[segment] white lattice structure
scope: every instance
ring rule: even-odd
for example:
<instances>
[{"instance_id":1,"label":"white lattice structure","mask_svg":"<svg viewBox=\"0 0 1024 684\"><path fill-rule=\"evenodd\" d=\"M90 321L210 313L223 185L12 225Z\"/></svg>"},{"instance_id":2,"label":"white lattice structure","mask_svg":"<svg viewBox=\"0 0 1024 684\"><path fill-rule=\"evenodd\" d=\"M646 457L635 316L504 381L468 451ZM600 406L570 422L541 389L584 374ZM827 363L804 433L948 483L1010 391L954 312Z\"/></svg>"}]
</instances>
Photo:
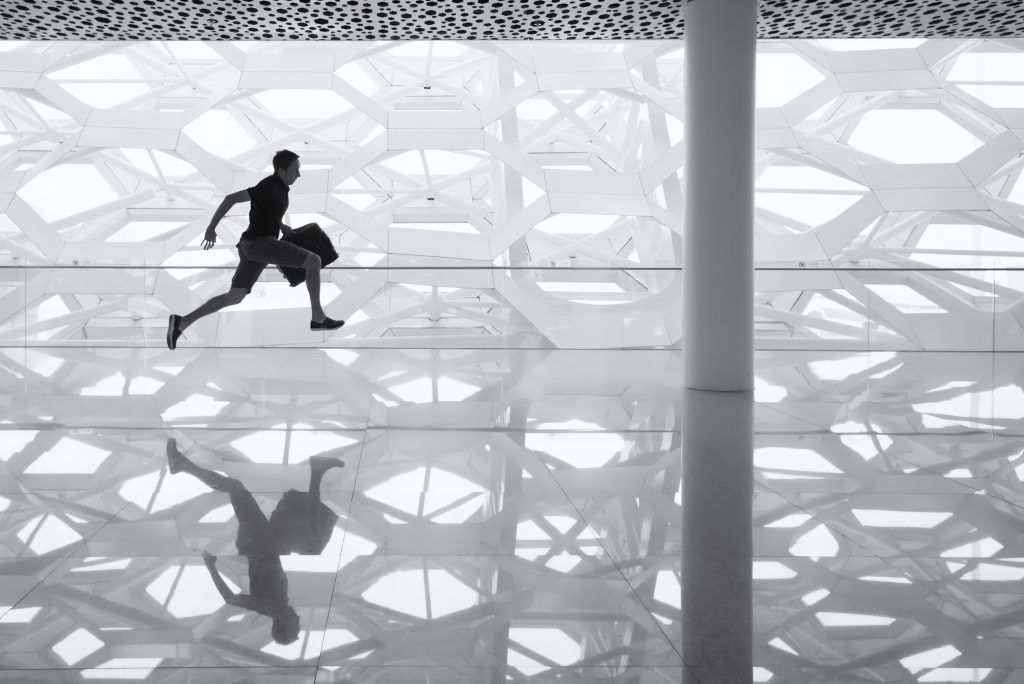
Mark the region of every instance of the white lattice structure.
<instances>
[{"instance_id":1,"label":"white lattice structure","mask_svg":"<svg viewBox=\"0 0 1024 684\"><path fill-rule=\"evenodd\" d=\"M324 298L351 324L327 345L407 345L428 335L435 346L666 347L680 339L679 293L682 52L680 43L437 43L324 44L14 43L1 56L5 177L0 226L7 269L3 341L51 344L155 344L166 309L182 311L225 288L235 257L232 245L245 225L245 204L224 220L219 248L203 254L199 239L220 197L265 176L272 151L287 146L302 154L304 175L293 189L289 221L319 221L336 241L342 257L327 279ZM1019 46L1015 42L932 40L852 45L819 41L762 44L759 56L757 233L758 345L803 348L1020 348L1024 339L1015 311L1021 290L1014 273L1022 225L1019 183L1022 119ZM298 332L304 297L270 273L242 306L196 326L189 345L322 344L324 338Z\"/></svg>"}]
</instances>

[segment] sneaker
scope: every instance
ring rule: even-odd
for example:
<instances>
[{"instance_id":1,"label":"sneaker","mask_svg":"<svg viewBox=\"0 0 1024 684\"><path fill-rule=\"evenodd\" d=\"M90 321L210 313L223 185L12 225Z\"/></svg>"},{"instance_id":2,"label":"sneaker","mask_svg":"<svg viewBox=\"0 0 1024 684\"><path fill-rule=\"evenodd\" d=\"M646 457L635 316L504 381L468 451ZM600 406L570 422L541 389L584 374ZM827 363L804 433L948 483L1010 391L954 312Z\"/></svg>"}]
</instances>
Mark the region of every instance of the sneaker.
<instances>
[{"instance_id":1,"label":"sneaker","mask_svg":"<svg viewBox=\"0 0 1024 684\"><path fill-rule=\"evenodd\" d=\"M344 326L344 320L335 320L325 316L324 320L319 322L310 320L310 330L334 330Z\"/></svg>"},{"instance_id":2,"label":"sneaker","mask_svg":"<svg viewBox=\"0 0 1024 684\"><path fill-rule=\"evenodd\" d=\"M182 317L174 314L170 314L168 322L168 327L166 337L166 342L169 349L172 350L176 349L176 344L178 339L181 335L180 325Z\"/></svg>"},{"instance_id":3,"label":"sneaker","mask_svg":"<svg viewBox=\"0 0 1024 684\"><path fill-rule=\"evenodd\" d=\"M185 458L178 450L175 439L168 438L165 445L169 472L175 474L181 471Z\"/></svg>"},{"instance_id":4,"label":"sneaker","mask_svg":"<svg viewBox=\"0 0 1024 684\"><path fill-rule=\"evenodd\" d=\"M311 456L308 462L310 469L314 471L320 470L325 471L334 468L341 468L345 467L345 463L343 460L335 458L320 456Z\"/></svg>"}]
</instances>

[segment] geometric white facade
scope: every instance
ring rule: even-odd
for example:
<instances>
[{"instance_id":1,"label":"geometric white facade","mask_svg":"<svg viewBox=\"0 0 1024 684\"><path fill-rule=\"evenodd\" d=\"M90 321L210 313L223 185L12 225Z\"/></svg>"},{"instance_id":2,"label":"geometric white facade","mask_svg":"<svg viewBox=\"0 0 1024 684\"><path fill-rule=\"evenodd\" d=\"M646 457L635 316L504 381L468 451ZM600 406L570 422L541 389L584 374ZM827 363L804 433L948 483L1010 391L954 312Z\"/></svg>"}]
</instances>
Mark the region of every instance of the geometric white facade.
<instances>
[{"instance_id":1,"label":"geometric white facade","mask_svg":"<svg viewBox=\"0 0 1024 684\"><path fill-rule=\"evenodd\" d=\"M0 675L56 682L118 678L148 681L362 682L677 681L682 677L680 591L681 458L687 439L680 426L682 43L528 43L22 44L0 51L0 346ZM1014 42L937 40L880 45L780 42L759 45L754 453L754 680L761 682L868 681L1020 682L1021 613L1024 395L1017 355L934 352L1020 348L1021 130L1022 52ZM290 224L319 221L342 256L324 275L325 306L349 322L330 337L306 333L306 296L270 270L246 301L196 325L173 353L162 345L165 318L227 288L245 206L223 220L216 250L202 251L201 234L221 197L267 174L270 154L284 146L302 154L304 174L292 188ZM330 452L348 461L324 479L321 496L341 517L322 555L284 558L302 637L288 646L272 643L265 618L223 604L201 566L201 550L218 554L226 581L242 589L249 582L227 497L166 466L167 436L198 463L243 481L266 511L289 489L304 487L309 457Z\"/></svg>"},{"instance_id":2,"label":"geometric white facade","mask_svg":"<svg viewBox=\"0 0 1024 684\"><path fill-rule=\"evenodd\" d=\"M303 176L291 192L290 223L320 222L335 242L341 257L325 276L324 299L349 325L330 337L299 332L305 297L270 270L245 302L195 326L183 345L418 346L514 346L568 348L672 347L681 339L682 42L436 42L400 43L10 43L0 54L5 179L0 196L0 259L19 270L3 269L6 306L0 300L0 343L157 345L167 310L184 311L226 288L247 214L244 204L227 216L215 250L201 251L201 235L219 199L266 176L273 151L287 147L303 156ZM1007 41L764 41L758 52L756 239L756 345L761 348L1024 349L1024 331L1013 306L1024 290L1011 268L1024 241L1022 50Z\"/></svg>"}]
</instances>

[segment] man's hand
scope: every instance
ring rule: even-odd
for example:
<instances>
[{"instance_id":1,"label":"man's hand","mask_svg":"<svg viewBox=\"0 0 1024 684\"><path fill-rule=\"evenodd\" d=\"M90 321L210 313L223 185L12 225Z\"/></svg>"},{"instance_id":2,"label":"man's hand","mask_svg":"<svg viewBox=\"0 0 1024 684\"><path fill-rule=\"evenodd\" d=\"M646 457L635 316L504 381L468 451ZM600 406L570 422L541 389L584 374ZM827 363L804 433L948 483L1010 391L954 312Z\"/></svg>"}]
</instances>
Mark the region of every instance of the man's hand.
<instances>
[{"instance_id":1,"label":"man's hand","mask_svg":"<svg viewBox=\"0 0 1024 684\"><path fill-rule=\"evenodd\" d=\"M210 227L206 230L203 241L202 246L204 250L208 250L213 247L216 241L216 233L214 227Z\"/></svg>"},{"instance_id":2,"label":"man's hand","mask_svg":"<svg viewBox=\"0 0 1024 684\"><path fill-rule=\"evenodd\" d=\"M216 565L217 557L212 554L208 551L204 550L202 554L203 560L208 568L211 568Z\"/></svg>"}]
</instances>

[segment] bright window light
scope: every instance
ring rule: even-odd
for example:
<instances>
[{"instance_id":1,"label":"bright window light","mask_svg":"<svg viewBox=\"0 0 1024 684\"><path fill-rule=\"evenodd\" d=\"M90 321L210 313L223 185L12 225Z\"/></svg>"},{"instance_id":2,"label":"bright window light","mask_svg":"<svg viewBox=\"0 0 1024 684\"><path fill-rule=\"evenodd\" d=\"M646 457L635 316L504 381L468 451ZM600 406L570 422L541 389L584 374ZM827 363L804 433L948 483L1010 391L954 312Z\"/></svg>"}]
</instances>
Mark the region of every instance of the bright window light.
<instances>
[{"instance_id":1,"label":"bright window light","mask_svg":"<svg viewBox=\"0 0 1024 684\"><path fill-rule=\"evenodd\" d=\"M942 512L908 511L872 509L852 509L853 514L860 524L869 527L900 528L933 528L951 517L952 513Z\"/></svg>"},{"instance_id":2,"label":"bright window light","mask_svg":"<svg viewBox=\"0 0 1024 684\"><path fill-rule=\"evenodd\" d=\"M961 577L966 581L983 581L990 582L994 581L1005 582L1009 581L1018 582L1024 578L1024 567L1004 565L991 563L980 563L972 570Z\"/></svg>"},{"instance_id":3,"label":"bright window light","mask_svg":"<svg viewBox=\"0 0 1024 684\"><path fill-rule=\"evenodd\" d=\"M446 571L437 569L417 569L392 572L378 580L362 593L363 598L375 604L417 617L435 619L476 605L479 594Z\"/></svg>"},{"instance_id":4,"label":"bright window light","mask_svg":"<svg viewBox=\"0 0 1024 684\"><path fill-rule=\"evenodd\" d=\"M620 435L604 433L531 433L525 435L525 445L527 449L542 451L575 468L593 468L605 465L622 451L626 443Z\"/></svg>"},{"instance_id":5,"label":"bright window light","mask_svg":"<svg viewBox=\"0 0 1024 684\"><path fill-rule=\"evenodd\" d=\"M926 668L934 668L946 663L960 655L960 651L951 645L946 645L941 647L924 651L899 660L900 663L912 673L915 673Z\"/></svg>"},{"instance_id":6,"label":"bright window light","mask_svg":"<svg viewBox=\"0 0 1024 684\"><path fill-rule=\"evenodd\" d=\"M971 667L969 668L935 668L923 674L918 678L918 682L964 683L978 683L986 681L993 668L983 668Z\"/></svg>"},{"instance_id":7,"label":"bright window light","mask_svg":"<svg viewBox=\"0 0 1024 684\"><path fill-rule=\"evenodd\" d=\"M534 229L548 234L564 234L587 235L600 233L612 227L621 217L614 215L590 214L554 214L537 224Z\"/></svg>"},{"instance_id":8,"label":"bright window light","mask_svg":"<svg viewBox=\"0 0 1024 684\"><path fill-rule=\"evenodd\" d=\"M85 628L78 628L52 646L52 650L69 666L73 666L87 656L102 648L104 643Z\"/></svg>"},{"instance_id":9,"label":"bright window light","mask_svg":"<svg viewBox=\"0 0 1024 684\"><path fill-rule=\"evenodd\" d=\"M473 234L480 234L479 230L471 224L466 222L456 223L445 223L435 222L431 223L423 222L398 222L390 224L394 228L403 228L417 230L433 230L452 233Z\"/></svg>"},{"instance_id":10,"label":"bright window light","mask_svg":"<svg viewBox=\"0 0 1024 684\"><path fill-rule=\"evenodd\" d=\"M75 439L65 437L60 439L54 446L39 456L25 469L25 473L40 474L93 474L110 455L110 451L92 446Z\"/></svg>"},{"instance_id":11,"label":"bright window light","mask_svg":"<svg viewBox=\"0 0 1024 684\"><path fill-rule=\"evenodd\" d=\"M2 430L0 433L0 461L7 462L14 454L18 453L27 445L35 439L39 432L36 430Z\"/></svg>"},{"instance_id":12,"label":"bright window light","mask_svg":"<svg viewBox=\"0 0 1024 684\"><path fill-rule=\"evenodd\" d=\"M822 611L815 614L819 622L826 627L854 627L887 626L895 622L895 618L880 616L854 613L836 612L828 612Z\"/></svg>"},{"instance_id":13,"label":"bright window light","mask_svg":"<svg viewBox=\"0 0 1024 684\"><path fill-rule=\"evenodd\" d=\"M814 473L838 473L842 472L818 453L810 449L783 447L761 447L754 450L754 463L756 468L796 471Z\"/></svg>"},{"instance_id":14,"label":"bright window light","mask_svg":"<svg viewBox=\"0 0 1024 684\"><path fill-rule=\"evenodd\" d=\"M556 628L513 627L508 630L510 640L525 647L531 651L561 666L567 666L577 662L582 654L582 647L577 641L560 629ZM510 648L515 649L514 643Z\"/></svg>"},{"instance_id":15,"label":"bright window light","mask_svg":"<svg viewBox=\"0 0 1024 684\"><path fill-rule=\"evenodd\" d=\"M826 49L837 52L886 50L897 49L913 49L925 43L926 39L868 39L858 38L856 39L820 39L815 42Z\"/></svg>"},{"instance_id":16,"label":"bright window light","mask_svg":"<svg viewBox=\"0 0 1024 684\"><path fill-rule=\"evenodd\" d=\"M1024 97L1024 86L1020 85L986 84L961 84L960 88L989 106L997 108L1021 108Z\"/></svg>"},{"instance_id":17,"label":"bright window light","mask_svg":"<svg viewBox=\"0 0 1024 684\"><path fill-rule=\"evenodd\" d=\"M546 281L540 281L536 283L538 287L546 292L553 293L621 293L626 292L617 283L609 282L588 282L584 281L572 282Z\"/></svg>"},{"instance_id":18,"label":"bright window light","mask_svg":"<svg viewBox=\"0 0 1024 684\"><path fill-rule=\"evenodd\" d=\"M794 649L786 642L780 638L776 637L768 642L771 646L789 653L793 655L798 655L797 651Z\"/></svg>"},{"instance_id":19,"label":"bright window light","mask_svg":"<svg viewBox=\"0 0 1024 684\"><path fill-rule=\"evenodd\" d=\"M8 606L0 606L0 624L28 624L38 614L41 608L36 607L11 608Z\"/></svg>"},{"instance_id":20,"label":"bright window light","mask_svg":"<svg viewBox=\"0 0 1024 684\"><path fill-rule=\"evenodd\" d=\"M335 73L346 85L351 87L365 95L373 95L381 88L376 81L368 75L368 70L373 70L373 66L365 66L359 63L349 62L338 68Z\"/></svg>"},{"instance_id":21,"label":"bright window light","mask_svg":"<svg viewBox=\"0 0 1024 684\"><path fill-rule=\"evenodd\" d=\"M153 240L179 230L187 224L185 222L175 221L130 221L117 232L108 238L107 242L143 242L149 240Z\"/></svg>"},{"instance_id":22,"label":"bright window light","mask_svg":"<svg viewBox=\"0 0 1024 684\"><path fill-rule=\"evenodd\" d=\"M42 555L81 540L82 536L60 519L52 514L33 518L18 531L17 536L35 555Z\"/></svg>"},{"instance_id":23,"label":"bright window light","mask_svg":"<svg viewBox=\"0 0 1024 684\"><path fill-rule=\"evenodd\" d=\"M173 405L161 413L162 420L166 422L174 422L186 418L193 418L212 417L218 414L229 402L223 401L217 401L208 396L196 393Z\"/></svg>"},{"instance_id":24,"label":"bright window light","mask_svg":"<svg viewBox=\"0 0 1024 684\"><path fill-rule=\"evenodd\" d=\"M812 227L816 227L835 218L855 204L859 200L859 196L844 194L825 194L755 192L755 205L779 215L789 217Z\"/></svg>"},{"instance_id":25,"label":"bright window light","mask_svg":"<svg viewBox=\"0 0 1024 684\"><path fill-rule=\"evenodd\" d=\"M997 552L1004 548L1003 545L991 537L985 537L985 538L959 546L950 549L941 553L941 557L952 558L985 558L994 556Z\"/></svg>"},{"instance_id":26,"label":"bright window light","mask_svg":"<svg viewBox=\"0 0 1024 684\"><path fill-rule=\"evenodd\" d=\"M96 109L109 109L145 94L150 87L143 83L100 83L78 84L62 82L61 87L86 105Z\"/></svg>"},{"instance_id":27,"label":"bright window light","mask_svg":"<svg viewBox=\"0 0 1024 684\"><path fill-rule=\"evenodd\" d=\"M849 140L851 146L885 160L897 163L955 163L979 147L981 141L941 112L934 110L908 109L877 109L866 113L862 116ZM936 140L942 140L942 145L934 144Z\"/></svg>"},{"instance_id":28,"label":"bright window light","mask_svg":"<svg viewBox=\"0 0 1024 684\"><path fill-rule=\"evenodd\" d=\"M292 89L270 89L256 93L251 97L272 116L279 119L320 121L334 117L352 109L352 104L336 92L328 90Z\"/></svg>"},{"instance_id":29,"label":"bright window light","mask_svg":"<svg viewBox=\"0 0 1024 684\"><path fill-rule=\"evenodd\" d=\"M883 300L896 308L902 313L913 314L949 313L947 311L915 289L903 284L882 284L872 283L865 286Z\"/></svg>"},{"instance_id":30,"label":"bright window light","mask_svg":"<svg viewBox=\"0 0 1024 684\"><path fill-rule=\"evenodd\" d=\"M771 580L790 579L796 576L797 573L789 567L778 561L754 561L752 571L754 580Z\"/></svg>"},{"instance_id":31,"label":"bright window light","mask_svg":"<svg viewBox=\"0 0 1024 684\"><path fill-rule=\"evenodd\" d=\"M679 608L681 604L681 587L679 579L676 573L671 570L659 570L656 577L654 592L654 599L675 608Z\"/></svg>"},{"instance_id":32,"label":"bright window light","mask_svg":"<svg viewBox=\"0 0 1024 684\"><path fill-rule=\"evenodd\" d=\"M811 519L811 515L804 513L794 513L796 514L791 514L765 525L765 527L772 528L793 528L798 527Z\"/></svg>"},{"instance_id":33,"label":"bright window light","mask_svg":"<svg viewBox=\"0 0 1024 684\"><path fill-rule=\"evenodd\" d=\"M421 150L410 150L376 162L396 172L409 176L423 176L428 171L432 178L461 174L480 165L486 165L486 161L483 157L444 150L423 150L421 155Z\"/></svg>"},{"instance_id":34,"label":"bright window light","mask_svg":"<svg viewBox=\"0 0 1024 684\"><path fill-rule=\"evenodd\" d=\"M963 81L1015 81L1024 82L1024 53L1018 52L965 52L957 57L955 63L947 75L947 79L954 82Z\"/></svg>"},{"instance_id":35,"label":"bright window light","mask_svg":"<svg viewBox=\"0 0 1024 684\"><path fill-rule=\"evenodd\" d=\"M18 188L17 194L47 222L54 222L116 200L119 196L92 164L68 163L48 168ZM53 201L54 196L60 196L60 201Z\"/></svg>"},{"instance_id":36,"label":"bright window light","mask_svg":"<svg viewBox=\"0 0 1024 684\"><path fill-rule=\"evenodd\" d=\"M84 387L79 394L82 396L122 396L124 388L125 377L122 373L118 372L99 381L92 386Z\"/></svg>"},{"instance_id":37,"label":"bright window light","mask_svg":"<svg viewBox=\"0 0 1024 684\"><path fill-rule=\"evenodd\" d=\"M911 580L902 576L897 577L889 576L864 576L857 579L864 581L884 583L905 584L912 584Z\"/></svg>"},{"instance_id":38,"label":"bright window light","mask_svg":"<svg viewBox=\"0 0 1024 684\"><path fill-rule=\"evenodd\" d=\"M185 126L182 131L208 152L220 157L229 158L251 151L259 142L237 121L232 113L217 109L212 109L205 112Z\"/></svg>"},{"instance_id":39,"label":"bright window light","mask_svg":"<svg viewBox=\"0 0 1024 684\"><path fill-rule=\"evenodd\" d=\"M959 252L982 251L1004 251L1018 254L1024 251L1024 237L1015 232L998 230L991 227L973 224L952 224L934 223L927 226L920 238L913 246L920 249L938 249Z\"/></svg>"},{"instance_id":40,"label":"bright window light","mask_svg":"<svg viewBox=\"0 0 1024 684\"><path fill-rule=\"evenodd\" d=\"M789 53L767 53L759 52L756 57L757 77L755 83L755 102L757 107L780 107L824 80L825 76L812 66L800 55Z\"/></svg>"},{"instance_id":41,"label":"bright window light","mask_svg":"<svg viewBox=\"0 0 1024 684\"><path fill-rule=\"evenodd\" d=\"M172 615L177 618L185 618L211 614L225 604L211 579L208 571L200 565L186 565L167 568L146 587L147 594L164 607ZM233 593L240 591L239 587L225 577L225 582Z\"/></svg>"},{"instance_id":42,"label":"bright window light","mask_svg":"<svg viewBox=\"0 0 1024 684\"><path fill-rule=\"evenodd\" d=\"M788 549L793 556L808 557L835 557L839 550L839 544L835 537L824 524L820 524L803 535Z\"/></svg>"}]
</instances>

